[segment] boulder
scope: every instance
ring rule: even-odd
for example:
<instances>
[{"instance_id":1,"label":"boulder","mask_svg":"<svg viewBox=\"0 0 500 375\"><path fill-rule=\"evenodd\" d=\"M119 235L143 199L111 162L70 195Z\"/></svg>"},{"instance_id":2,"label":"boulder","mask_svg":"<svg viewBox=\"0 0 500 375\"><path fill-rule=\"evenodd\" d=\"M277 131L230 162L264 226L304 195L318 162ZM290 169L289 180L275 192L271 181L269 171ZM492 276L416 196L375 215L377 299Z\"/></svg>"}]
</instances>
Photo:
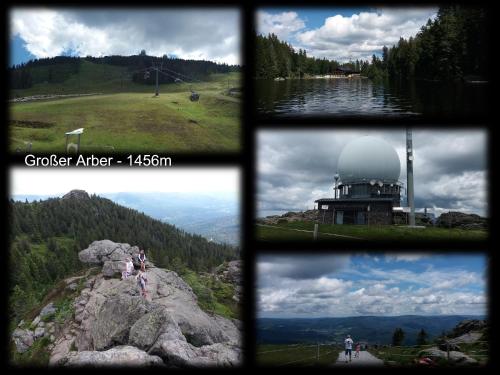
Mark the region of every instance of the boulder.
<instances>
[{"instance_id":1,"label":"boulder","mask_svg":"<svg viewBox=\"0 0 500 375\"><path fill-rule=\"evenodd\" d=\"M87 192L83 190L74 189L76 190L72 190L63 196L62 199L76 199L85 200L90 199L90 198Z\"/></svg>"},{"instance_id":2,"label":"boulder","mask_svg":"<svg viewBox=\"0 0 500 375\"><path fill-rule=\"evenodd\" d=\"M40 318L44 318L46 316L51 315L56 313L57 309L54 305L54 303L50 302L52 303L47 304L41 311L39 315Z\"/></svg>"},{"instance_id":3,"label":"boulder","mask_svg":"<svg viewBox=\"0 0 500 375\"><path fill-rule=\"evenodd\" d=\"M449 360L456 364L464 364L468 365L478 363L475 359L459 351L449 351ZM434 359L447 359L448 355L447 351L441 350L436 347L430 347L432 348L425 349L419 352L418 357L428 357Z\"/></svg>"},{"instance_id":4,"label":"boulder","mask_svg":"<svg viewBox=\"0 0 500 375\"><path fill-rule=\"evenodd\" d=\"M41 319L39 314L32 322L32 326L36 327L40 323Z\"/></svg>"},{"instance_id":5,"label":"boulder","mask_svg":"<svg viewBox=\"0 0 500 375\"><path fill-rule=\"evenodd\" d=\"M37 327L34 332L34 339L37 339L44 336L45 334L45 328L41 327Z\"/></svg>"},{"instance_id":6,"label":"boulder","mask_svg":"<svg viewBox=\"0 0 500 375\"><path fill-rule=\"evenodd\" d=\"M107 367L116 366L139 367L163 366L163 362L161 358L157 356L151 355L139 349L132 346L118 346L105 351L90 351L70 352L65 358L61 365L71 367Z\"/></svg>"},{"instance_id":7,"label":"boulder","mask_svg":"<svg viewBox=\"0 0 500 375\"><path fill-rule=\"evenodd\" d=\"M25 329L16 328L12 334L12 338L14 342L16 347L16 351L19 353L23 353L25 352L33 345L34 341L34 335L33 331L32 331Z\"/></svg>"}]
</instances>

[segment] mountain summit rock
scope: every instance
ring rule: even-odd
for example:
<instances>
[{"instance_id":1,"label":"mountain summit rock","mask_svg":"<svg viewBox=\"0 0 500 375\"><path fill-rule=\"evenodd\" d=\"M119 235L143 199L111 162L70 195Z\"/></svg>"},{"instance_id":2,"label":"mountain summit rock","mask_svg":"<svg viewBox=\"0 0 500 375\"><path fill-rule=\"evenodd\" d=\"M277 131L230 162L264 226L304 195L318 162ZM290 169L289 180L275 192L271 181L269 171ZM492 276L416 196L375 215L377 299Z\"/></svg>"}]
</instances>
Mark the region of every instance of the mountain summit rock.
<instances>
[{"instance_id":1,"label":"mountain summit rock","mask_svg":"<svg viewBox=\"0 0 500 375\"><path fill-rule=\"evenodd\" d=\"M175 272L155 267L150 261L146 265L148 298L143 297L134 275L122 281L120 276L126 257L132 257L135 261L140 248L126 244L103 240L93 242L89 247L79 252L79 260L87 264L101 267L101 272L89 272L84 277L68 279L68 284L81 283L81 289L73 301L74 313L56 332L51 347L49 366L56 366L155 366L178 367L235 366L241 363L241 341L240 322L205 312L199 307L196 296L190 286ZM25 346L20 334L16 339Z\"/></svg>"},{"instance_id":2,"label":"mountain summit rock","mask_svg":"<svg viewBox=\"0 0 500 375\"><path fill-rule=\"evenodd\" d=\"M90 199L90 197L88 193L86 191L82 190L75 189L73 190L72 190L63 196L62 199Z\"/></svg>"}]
</instances>

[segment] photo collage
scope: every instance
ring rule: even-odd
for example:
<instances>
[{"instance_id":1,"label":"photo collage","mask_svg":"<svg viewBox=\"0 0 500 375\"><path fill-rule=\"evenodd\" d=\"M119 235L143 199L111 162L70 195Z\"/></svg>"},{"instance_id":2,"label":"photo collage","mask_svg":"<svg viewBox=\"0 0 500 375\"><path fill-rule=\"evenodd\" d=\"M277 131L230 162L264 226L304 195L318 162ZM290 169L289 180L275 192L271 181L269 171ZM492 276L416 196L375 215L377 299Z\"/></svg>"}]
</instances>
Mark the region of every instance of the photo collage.
<instances>
[{"instance_id":1,"label":"photo collage","mask_svg":"<svg viewBox=\"0 0 500 375\"><path fill-rule=\"evenodd\" d=\"M493 123L492 8L480 2L406 3L334 2L319 4L295 3L186 2L167 4L13 4L4 6L6 51L4 189L4 356L7 369L31 368L50 371L80 369L206 369L312 368L316 371L431 368L488 370L495 367L495 241L495 131Z\"/></svg>"}]
</instances>

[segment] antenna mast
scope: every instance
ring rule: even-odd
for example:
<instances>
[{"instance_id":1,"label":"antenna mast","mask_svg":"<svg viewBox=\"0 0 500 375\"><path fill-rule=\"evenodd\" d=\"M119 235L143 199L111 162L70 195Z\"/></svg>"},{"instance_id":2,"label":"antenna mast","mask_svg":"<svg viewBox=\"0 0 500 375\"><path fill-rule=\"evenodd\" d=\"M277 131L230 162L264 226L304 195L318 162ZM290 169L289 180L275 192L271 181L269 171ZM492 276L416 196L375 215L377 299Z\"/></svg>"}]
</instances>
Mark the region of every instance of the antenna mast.
<instances>
[{"instance_id":1,"label":"antenna mast","mask_svg":"<svg viewBox=\"0 0 500 375\"><path fill-rule=\"evenodd\" d=\"M415 217L414 194L413 169L413 158L412 135L411 127L407 127L406 132L406 143L407 165L407 204L410 209L409 218L409 226L415 226Z\"/></svg>"}]
</instances>

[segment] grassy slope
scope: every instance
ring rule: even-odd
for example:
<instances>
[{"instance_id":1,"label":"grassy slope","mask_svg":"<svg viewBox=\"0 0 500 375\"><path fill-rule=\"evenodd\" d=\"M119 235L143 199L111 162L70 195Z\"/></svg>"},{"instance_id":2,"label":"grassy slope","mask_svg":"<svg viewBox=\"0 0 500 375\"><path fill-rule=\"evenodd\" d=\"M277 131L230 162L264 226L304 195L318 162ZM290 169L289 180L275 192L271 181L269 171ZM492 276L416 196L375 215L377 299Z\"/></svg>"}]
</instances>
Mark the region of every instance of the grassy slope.
<instances>
[{"instance_id":1,"label":"grassy slope","mask_svg":"<svg viewBox=\"0 0 500 375\"><path fill-rule=\"evenodd\" d=\"M484 230L473 230L451 229L434 227L430 227L423 229L412 229L401 226L377 226L355 225L327 225L319 224L319 239L326 240L333 240L340 239L347 240L350 238L332 236L325 234L321 235L321 233L326 233L344 235L356 237L365 240L393 240L397 241L420 240L485 240L488 233ZM313 231L314 227L314 222L294 222L276 225L271 227L267 226L256 226L257 239L266 240L312 240L312 233L289 230L294 229Z\"/></svg>"},{"instance_id":2,"label":"grassy slope","mask_svg":"<svg viewBox=\"0 0 500 375\"><path fill-rule=\"evenodd\" d=\"M85 132L82 138L82 151L90 152L101 151L143 152L238 151L240 135L240 100L223 94L228 87L240 86L238 73L212 75L209 81L195 84L165 84L160 86L160 97L153 98L154 87L136 84L127 80L122 87L119 77L124 68L83 62L79 76L73 75L63 83L47 84L37 84L26 90L15 90L14 94L18 96L27 96L41 94L102 93L103 95L19 103L11 103L10 108L10 119L17 121L38 121L50 124L50 128L36 128L12 125L10 133L11 141L10 147L13 152L18 147L24 149L25 142L32 142L34 152L63 152L65 143L64 133L84 126ZM200 102L190 102L189 95L191 88L200 93Z\"/></svg>"},{"instance_id":3,"label":"grassy slope","mask_svg":"<svg viewBox=\"0 0 500 375\"><path fill-rule=\"evenodd\" d=\"M317 348L316 346L306 345L286 345L266 344L266 345L257 345L257 362L259 365L270 366L282 366L290 362L298 360L289 366L327 366L336 362L338 354L341 349L340 347L321 345L319 355L320 353L319 361L316 360Z\"/></svg>"}]
</instances>

